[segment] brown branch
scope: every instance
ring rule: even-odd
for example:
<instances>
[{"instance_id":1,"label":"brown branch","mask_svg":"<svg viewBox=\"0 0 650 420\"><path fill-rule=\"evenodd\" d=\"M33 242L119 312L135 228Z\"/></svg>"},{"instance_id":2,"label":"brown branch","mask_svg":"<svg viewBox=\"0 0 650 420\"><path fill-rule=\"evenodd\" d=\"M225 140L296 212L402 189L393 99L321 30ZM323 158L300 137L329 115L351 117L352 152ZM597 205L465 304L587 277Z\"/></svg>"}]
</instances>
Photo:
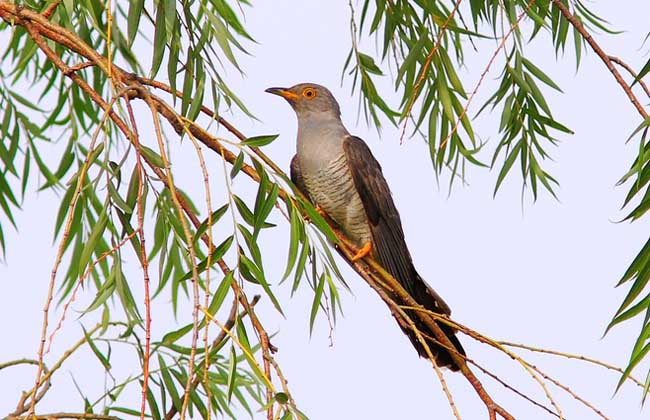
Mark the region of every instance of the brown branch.
<instances>
[{"instance_id":1,"label":"brown branch","mask_svg":"<svg viewBox=\"0 0 650 420\"><path fill-rule=\"evenodd\" d=\"M532 404L542 409L555 417L560 418L558 414L554 412L548 407L537 401L533 399L506 382L500 378L495 374L477 363L473 361L468 359L467 361L472 364L477 368L507 389Z\"/></svg>"},{"instance_id":2,"label":"brown branch","mask_svg":"<svg viewBox=\"0 0 650 420\"><path fill-rule=\"evenodd\" d=\"M76 295L79 289L84 283L87 278L98 264L110 255L117 251L136 235L137 231L134 231L125 237L111 249L103 253L89 265L85 272L84 272L72 291L70 298L63 307L62 313L56 326L49 336L48 342L48 346L44 353L49 353L55 334L61 329L66 318L67 311L76 298Z\"/></svg>"},{"instance_id":3,"label":"brown branch","mask_svg":"<svg viewBox=\"0 0 650 420\"><path fill-rule=\"evenodd\" d=\"M47 19L49 19L53 14L55 10L62 1L63 0L55 0L50 4L49 4L47 8L42 12L43 17Z\"/></svg>"},{"instance_id":4,"label":"brown branch","mask_svg":"<svg viewBox=\"0 0 650 420\"><path fill-rule=\"evenodd\" d=\"M28 392L23 391L15 409L9 416L22 414L29 410L30 406L26 405L27 399L34 393L34 388ZM18 359L0 364L0 370L10 367L25 364L29 364L39 366L41 362L39 360L27 359ZM50 378L48 377L45 381L37 396L33 399L37 402L41 400L50 388L51 386ZM44 367L44 371L46 375L50 375L47 367Z\"/></svg>"},{"instance_id":5,"label":"brown branch","mask_svg":"<svg viewBox=\"0 0 650 420\"><path fill-rule=\"evenodd\" d=\"M189 390L194 374L194 364L198 339L198 320L199 302L198 269L196 264L197 258L195 246L188 222L186 218L180 217L181 226L184 234L191 262L193 298L194 302L192 314L193 324L192 335L189 359L188 379L185 390L185 396L181 410L180 415L181 420L183 420L189 403ZM163 172L165 176L165 184L170 192L173 204L179 214L183 211L178 198L179 194L174 181L164 144L161 124L157 110L153 100L146 89L138 86L138 90L149 107L151 111L158 147L164 168ZM212 244L208 240L209 248Z\"/></svg>"},{"instance_id":6,"label":"brown branch","mask_svg":"<svg viewBox=\"0 0 650 420\"><path fill-rule=\"evenodd\" d=\"M617 57L609 55L608 57L612 62L617 64L622 67L635 79L637 78L637 73L625 62L621 59ZM650 97L650 90L643 80L641 78L638 82L642 87L647 96Z\"/></svg>"},{"instance_id":7,"label":"brown branch","mask_svg":"<svg viewBox=\"0 0 650 420\"><path fill-rule=\"evenodd\" d=\"M140 244L140 259L143 272L145 311L145 349L143 357L143 375L141 401L140 420L144 420L144 414L146 410L148 384L150 373L151 330L151 316L150 281L148 267L148 258L145 244L144 221L144 199L143 195L146 176L146 171L142 162L142 156L139 145L139 134L137 130L137 125L131 104L128 101L127 106L128 114L134 135L133 138L136 145L136 166L138 170L137 207L137 215L139 240Z\"/></svg>"},{"instance_id":8,"label":"brown branch","mask_svg":"<svg viewBox=\"0 0 650 420\"><path fill-rule=\"evenodd\" d=\"M201 105L199 110L209 117L215 119L218 123L224 127L237 138L242 141L246 140L248 138L232 125L232 124L205 105ZM179 98L183 98L183 93L177 90L173 90L170 86L158 81L135 75L133 75L138 81L144 85L153 87L164 91ZM284 171L258 147L251 147L250 149L265 163L277 173L284 173ZM244 165L244 169L254 170L253 168L247 165ZM250 176L252 174L247 172Z\"/></svg>"},{"instance_id":9,"label":"brown branch","mask_svg":"<svg viewBox=\"0 0 650 420\"><path fill-rule=\"evenodd\" d=\"M567 386L563 384L557 380L551 377L542 371L534 365L528 363L529 366L538 373L546 380L552 383L569 394L573 398L587 407L604 420L610 420L603 412L588 401L581 397L573 391Z\"/></svg>"},{"instance_id":10,"label":"brown branch","mask_svg":"<svg viewBox=\"0 0 650 420\"><path fill-rule=\"evenodd\" d=\"M259 325L261 333L258 333L262 350L262 361L265 375L271 382L271 361L273 358L271 354L268 335L264 329ZM267 387L266 392L267 410L266 408L267 420L274 420L274 415L273 404L271 403L273 400L273 395L272 390ZM257 318L253 311L253 307L250 307L247 312L251 318ZM259 330L255 328L257 332Z\"/></svg>"},{"instance_id":11,"label":"brown branch","mask_svg":"<svg viewBox=\"0 0 650 420\"><path fill-rule=\"evenodd\" d=\"M65 351L59 360L58 360L49 371L44 365L42 373L45 374L41 377L39 373L39 381L32 389L26 392L23 392L16 409L8 417L16 417L28 411L33 411L36 404L45 394L50 387L50 381L52 376L72 354L82 346L87 341L86 337L90 337L94 332L104 327L102 324L98 324L91 329L76 343L69 349ZM35 393L40 387L40 390L34 399L33 397L28 405L26 400ZM43 360L38 360L37 363L40 369ZM112 325L118 325L115 323L108 323Z\"/></svg>"},{"instance_id":12,"label":"brown branch","mask_svg":"<svg viewBox=\"0 0 650 420\"><path fill-rule=\"evenodd\" d=\"M553 4L572 25L582 36L600 58L612 74L639 113L644 119L648 118L648 114L616 68L610 58L602 49L599 45L589 33L583 25L560 0L551 0Z\"/></svg>"},{"instance_id":13,"label":"brown branch","mask_svg":"<svg viewBox=\"0 0 650 420\"><path fill-rule=\"evenodd\" d=\"M575 393L567 386L561 383L543 372L538 368L525 360L515 353L505 348L507 346L520 347L532 351L541 350L543 349L526 348L528 346L518 345L511 343L495 341L475 331L433 312L426 310L431 316L444 323L468 335L478 341L491 346L501 351L522 365L528 372L541 386L553 405L559 410L559 408L552 398L548 389L536 376L533 371L538 373L544 379L552 383L566 392L572 397L590 409L599 416L604 419L609 419L599 409ZM555 354L550 351L542 351L540 352Z\"/></svg>"}]
</instances>

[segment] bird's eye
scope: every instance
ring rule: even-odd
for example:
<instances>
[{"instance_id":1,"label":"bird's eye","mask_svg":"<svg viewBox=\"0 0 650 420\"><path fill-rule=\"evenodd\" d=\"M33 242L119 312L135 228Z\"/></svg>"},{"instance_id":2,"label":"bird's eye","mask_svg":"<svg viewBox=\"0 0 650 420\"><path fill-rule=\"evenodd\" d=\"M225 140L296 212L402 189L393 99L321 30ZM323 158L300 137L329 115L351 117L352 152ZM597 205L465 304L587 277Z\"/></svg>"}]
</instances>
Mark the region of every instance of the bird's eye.
<instances>
[{"instance_id":1,"label":"bird's eye","mask_svg":"<svg viewBox=\"0 0 650 420\"><path fill-rule=\"evenodd\" d=\"M311 99L315 97L316 97L316 91L312 88L305 88L302 93L303 97L308 98L306 99Z\"/></svg>"}]
</instances>

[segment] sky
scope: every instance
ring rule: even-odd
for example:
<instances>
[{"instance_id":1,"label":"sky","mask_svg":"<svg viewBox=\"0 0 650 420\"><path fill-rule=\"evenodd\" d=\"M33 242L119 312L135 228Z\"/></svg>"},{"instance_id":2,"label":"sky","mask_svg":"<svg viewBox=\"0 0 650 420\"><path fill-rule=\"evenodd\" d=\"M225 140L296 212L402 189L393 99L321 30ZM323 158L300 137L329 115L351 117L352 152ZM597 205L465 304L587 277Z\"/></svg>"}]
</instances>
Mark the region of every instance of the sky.
<instances>
[{"instance_id":1,"label":"sky","mask_svg":"<svg viewBox=\"0 0 650 420\"><path fill-rule=\"evenodd\" d=\"M626 214L619 210L627 190L615 184L632 162L637 145L624 142L639 123L638 115L598 57L589 50L577 74L572 53L556 58L545 39L537 40L528 53L563 89L564 95L544 90L556 118L576 132L574 136L561 136L559 147L551 149L550 171L560 182L557 201L544 192L534 204L527 194L522 201L520 180L514 171L493 199L496 171L470 168L467 186L456 185L450 194L445 183L436 183L425 143L417 137L399 143L399 129L385 124L380 133L358 116L358 98L350 96L350 79L341 80L341 70L350 46L349 9L346 1L327 2L276 0L245 9L245 25L259 44L249 46L251 56L240 59L245 77L230 69L225 76L259 121L234 113L227 118L248 136L277 133L281 135L265 152L285 169L295 151L296 120L292 110L282 99L263 93L266 88L310 81L328 86L339 100L343 120L350 132L364 138L381 164L403 222L407 242L419 272L451 306L454 319L492 338L593 357L624 367L640 323L628 322L601 337L627 290L613 287L648 237L648 222L618 223ZM330 346L328 322L320 315L310 338L309 317L312 293L306 286L289 301L289 285L279 286L279 297L286 299L285 318L276 316L265 301L258 308L268 330L278 332L273 342L279 349L277 356L298 406L311 418L454 419L434 372L426 360L420 360L382 302L351 269L342 270L353 293L342 291L344 317L339 318ZM46 289L55 253L51 235L58 202L53 194L31 192L17 218L18 232L7 229L7 259L0 267L0 315L6 340L0 351L0 361L36 354ZM603 410L612 420L648 418L640 403L640 389L627 383L614 395L618 374L573 361L519 351L522 356ZM639 0L622 7L613 2L592 2L592 8L624 33L614 36L600 34L595 37L605 51L622 58L637 69L647 60L647 46L641 45L647 31L647 13L630 12L649 7ZM469 355L547 404L542 391L515 362L463 335L461 340ZM87 375L75 368L61 373L55 384L58 392L42 402L42 409L61 410L63 401L80 408L71 373L85 391L103 385L106 379L90 368ZM463 419L485 418L485 409L461 375L449 373L445 377ZM31 367L0 372L0 389L6 397L0 403L0 414L12 411L18 392L34 382ZM490 379L479 376L496 400L520 418L545 419L551 416L529 405ZM190 184L199 171L189 143L177 146L179 182L185 182L189 192L201 196L203 186ZM473 87L496 45L467 56L466 66L458 70L469 89ZM285 235L281 231L264 236L267 266L276 260L281 273L286 259ZM548 386L569 419L598 418L558 388ZM80 336L77 316L69 316L52 352L52 359ZM496 144L498 114L491 114L476 122L482 139ZM154 331L163 331L172 320L167 301L154 304ZM496 64L486 79L486 85L475 102L478 108L498 77L501 64ZM392 90L389 75L378 82L383 93ZM233 187L250 194L250 183L237 181ZM361 45L365 51L375 52L375 42L366 40ZM94 363L90 354L81 354L76 363ZM82 309L92 296L80 298L77 309ZM214 184L219 183L220 165L215 168ZM489 161L491 147L487 146L482 159ZM398 103L398 97L386 95L390 104Z\"/></svg>"}]
</instances>

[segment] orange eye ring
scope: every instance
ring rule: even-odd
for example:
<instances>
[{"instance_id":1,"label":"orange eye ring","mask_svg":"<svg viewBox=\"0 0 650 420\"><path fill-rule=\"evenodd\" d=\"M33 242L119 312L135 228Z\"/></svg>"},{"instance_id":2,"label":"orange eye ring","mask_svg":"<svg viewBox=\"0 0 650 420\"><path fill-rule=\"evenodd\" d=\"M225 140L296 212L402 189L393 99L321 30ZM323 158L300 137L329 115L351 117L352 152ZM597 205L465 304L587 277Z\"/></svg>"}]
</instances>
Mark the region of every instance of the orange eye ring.
<instances>
[{"instance_id":1,"label":"orange eye ring","mask_svg":"<svg viewBox=\"0 0 650 420\"><path fill-rule=\"evenodd\" d=\"M302 92L302 96L308 99L312 99L316 97L316 95L317 97L316 90L312 88L305 88Z\"/></svg>"}]
</instances>

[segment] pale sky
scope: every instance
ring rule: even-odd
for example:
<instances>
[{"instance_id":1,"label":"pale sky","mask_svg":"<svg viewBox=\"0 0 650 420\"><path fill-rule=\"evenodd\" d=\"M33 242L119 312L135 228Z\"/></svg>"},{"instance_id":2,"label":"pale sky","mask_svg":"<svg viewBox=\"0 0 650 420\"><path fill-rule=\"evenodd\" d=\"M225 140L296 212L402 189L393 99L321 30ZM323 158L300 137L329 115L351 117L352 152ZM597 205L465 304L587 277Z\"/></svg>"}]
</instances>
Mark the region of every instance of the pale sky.
<instances>
[{"instance_id":1,"label":"pale sky","mask_svg":"<svg viewBox=\"0 0 650 420\"><path fill-rule=\"evenodd\" d=\"M246 27L260 45L248 45L252 56L242 57L243 79L232 69L224 76L261 122L235 113L227 118L247 135L279 133L281 137L265 150L284 169L295 152L295 115L282 99L263 93L265 88L309 81L327 85L338 99L348 131L365 139L381 163L402 218L407 240L419 272L448 302L456 320L492 338L589 356L624 367L640 326L637 320L623 324L601 339L604 330L628 289L613 287L648 237L648 222L615 223L627 214L619 210L628 189L614 185L631 163L639 144L624 144L640 118L605 67L592 51L588 51L577 74L572 52L556 60L546 36L526 51L533 60L557 81L565 94L544 91L555 117L577 133L572 136L560 136L560 147L548 149L555 160L546 166L560 183L559 202L543 191L535 204L527 193L522 205L521 183L515 167L495 199L491 198L497 172L470 167L467 187L457 184L449 196L445 181L437 186L424 142L417 137L399 144L399 130L386 124L380 133L357 118L358 98L350 96L350 79L340 85L341 70L350 45L348 2L330 2L277 0L246 9ZM312 294L307 284L289 301L290 283L275 288L285 303L286 320L276 315L266 301L259 310L268 330L279 332L272 342L280 349L276 356L299 408L312 419L454 419L430 363L421 360L377 296L354 272L340 265L353 294L342 290L344 316L338 320L330 348L327 321L319 314L311 339L308 334ZM0 351L0 361L36 356L44 301L55 252L51 237L58 204L54 194L31 192L17 218L19 233L6 226L7 258L0 268L4 291L0 296L0 314L5 342ZM640 406L641 389L628 383L612 398L619 374L571 361L520 351L522 356L603 410L610 419L639 419L648 415ZM608 53L621 57L637 70L648 59L642 42L647 32L647 13L631 12L649 6L640 2L591 2L592 7L625 34L595 37ZM100 392L106 380L88 351L57 376L53 392L39 406L41 412L83 410L70 373L91 397ZM465 336L460 336L469 356L549 406L539 386L514 362ZM33 369L20 368L0 373L0 414L12 411L20 391L34 383ZM460 374L447 373L446 379L463 419L486 418L484 407ZM533 407L490 379L478 375L497 401L521 419L545 419L551 416ZM175 171L182 185L202 204L203 186L192 184L199 171L190 142L184 142L178 149ZM286 260L286 227L276 214L280 228L263 235L266 265L279 279ZM472 89L496 45L485 44L480 54L467 53L466 67L458 70L468 89ZM56 340L50 361L80 337L78 313L70 313ZM499 135L496 131L499 114L484 114L477 124L479 138L490 141L481 159L488 163ZM558 388L548 385L568 419L598 418ZM173 320L168 302L160 298L153 307L154 331L165 331ZM499 61L490 73L473 109L480 107L503 66ZM211 158L215 200L223 201L220 161ZM116 372L136 373L134 356L112 360ZM76 310L81 311L94 297L94 290L77 301ZM235 189L248 195L251 184L239 177ZM392 81L387 75L380 84L383 93L391 92ZM362 43L365 52L375 53L374 41ZM643 380L647 362L635 375ZM135 269L129 282L142 281ZM263 292L247 284L250 295ZM399 98L389 95L389 104L395 105ZM79 369L81 362L93 369Z\"/></svg>"}]
</instances>

